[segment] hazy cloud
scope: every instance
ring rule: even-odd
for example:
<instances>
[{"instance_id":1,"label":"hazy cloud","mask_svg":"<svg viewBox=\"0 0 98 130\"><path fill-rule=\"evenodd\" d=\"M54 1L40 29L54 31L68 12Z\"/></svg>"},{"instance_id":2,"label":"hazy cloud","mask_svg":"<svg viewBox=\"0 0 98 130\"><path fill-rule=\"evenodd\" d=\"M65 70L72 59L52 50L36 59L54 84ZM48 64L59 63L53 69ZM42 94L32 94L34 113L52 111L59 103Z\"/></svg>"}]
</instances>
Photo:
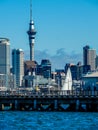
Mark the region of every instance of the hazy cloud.
<instances>
[{"instance_id":1,"label":"hazy cloud","mask_svg":"<svg viewBox=\"0 0 98 130\"><path fill-rule=\"evenodd\" d=\"M64 69L65 64L67 63L71 63L76 64L80 61L82 62L82 55L83 54L79 53L74 52L74 51L70 53L71 54L66 53L64 48L60 48L62 49L58 49L56 52L56 54L52 55L48 53L48 50L41 51L39 50L35 50L35 59L38 63L39 64L40 64L42 59L49 59L51 62L53 71L55 69ZM25 51L25 59L29 59L29 51Z\"/></svg>"}]
</instances>

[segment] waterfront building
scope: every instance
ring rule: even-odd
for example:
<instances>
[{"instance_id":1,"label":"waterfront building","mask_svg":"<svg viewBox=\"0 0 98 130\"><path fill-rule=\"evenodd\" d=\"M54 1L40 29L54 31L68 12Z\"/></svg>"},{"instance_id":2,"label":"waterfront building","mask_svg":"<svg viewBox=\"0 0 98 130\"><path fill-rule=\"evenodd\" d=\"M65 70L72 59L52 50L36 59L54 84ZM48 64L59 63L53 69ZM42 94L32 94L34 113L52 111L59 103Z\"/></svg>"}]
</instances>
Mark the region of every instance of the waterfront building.
<instances>
[{"instance_id":1,"label":"waterfront building","mask_svg":"<svg viewBox=\"0 0 98 130\"><path fill-rule=\"evenodd\" d=\"M31 88L32 90L36 90L36 87L45 86L45 88L48 83L49 85L49 80L40 75L31 75L31 73L28 74L30 75L25 75L24 78L24 84L25 88Z\"/></svg>"},{"instance_id":2,"label":"waterfront building","mask_svg":"<svg viewBox=\"0 0 98 130\"><path fill-rule=\"evenodd\" d=\"M94 71L96 72L89 72L86 74L82 76L83 85L83 89L86 90L98 90L98 71Z\"/></svg>"},{"instance_id":3,"label":"waterfront building","mask_svg":"<svg viewBox=\"0 0 98 130\"><path fill-rule=\"evenodd\" d=\"M48 84L51 80L51 64L49 60L45 59L44 58L41 62L41 63L39 66L38 63L35 61L25 61L24 64L24 69L25 73L24 80L24 86L28 87L32 87L34 90L35 86L44 85Z\"/></svg>"},{"instance_id":4,"label":"waterfront building","mask_svg":"<svg viewBox=\"0 0 98 130\"><path fill-rule=\"evenodd\" d=\"M22 49L13 49L12 52L12 65L13 69L12 67L12 73L15 75L16 79L16 87L22 86L22 82L24 74L24 53Z\"/></svg>"},{"instance_id":5,"label":"waterfront building","mask_svg":"<svg viewBox=\"0 0 98 130\"><path fill-rule=\"evenodd\" d=\"M8 74L9 76L10 72L10 43L9 39L5 38L0 38L0 74L6 74L4 75Z\"/></svg>"},{"instance_id":6,"label":"waterfront building","mask_svg":"<svg viewBox=\"0 0 98 130\"><path fill-rule=\"evenodd\" d=\"M30 54L30 60L33 61L34 61L34 50L35 38L36 32L34 27L34 23L32 19L32 1L30 0L30 17L29 30L27 31L29 38Z\"/></svg>"}]
</instances>

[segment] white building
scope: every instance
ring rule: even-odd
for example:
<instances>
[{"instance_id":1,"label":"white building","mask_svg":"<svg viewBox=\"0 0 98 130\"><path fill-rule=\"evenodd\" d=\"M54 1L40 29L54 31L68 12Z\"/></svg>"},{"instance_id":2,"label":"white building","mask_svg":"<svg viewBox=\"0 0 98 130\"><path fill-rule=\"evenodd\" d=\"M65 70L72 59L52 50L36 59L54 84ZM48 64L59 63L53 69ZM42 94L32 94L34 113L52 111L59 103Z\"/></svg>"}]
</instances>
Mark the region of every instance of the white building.
<instances>
[{"instance_id":1,"label":"white building","mask_svg":"<svg viewBox=\"0 0 98 130\"><path fill-rule=\"evenodd\" d=\"M9 39L5 38L0 38L0 74L10 74L10 46Z\"/></svg>"},{"instance_id":2,"label":"white building","mask_svg":"<svg viewBox=\"0 0 98 130\"><path fill-rule=\"evenodd\" d=\"M13 66L12 71L16 78L16 87L22 86L22 82L24 74L24 53L22 49L13 49L12 52L12 68Z\"/></svg>"}]
</instances>

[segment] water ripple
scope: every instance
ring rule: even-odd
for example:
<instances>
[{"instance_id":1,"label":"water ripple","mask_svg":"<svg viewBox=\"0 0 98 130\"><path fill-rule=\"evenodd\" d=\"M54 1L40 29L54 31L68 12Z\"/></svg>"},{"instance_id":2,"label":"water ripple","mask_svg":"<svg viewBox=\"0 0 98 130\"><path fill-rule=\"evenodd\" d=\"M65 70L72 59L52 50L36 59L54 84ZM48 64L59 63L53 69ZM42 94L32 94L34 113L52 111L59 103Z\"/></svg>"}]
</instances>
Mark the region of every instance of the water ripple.
<instances>
[{"instance_id":1,"label":"water ripple","mask_svg":"<svg viewBox=\"0 0 98 130\"><path fill-rule=\"evenodd\" d=\"M69 130L98 130L98 113L89 113L83 112L85 113L75 112L19 112L21 111L16 112L11 111L11 112L6 111L4 112L0 112L0 130L47 130Z\"/></svg>"}]
</instances>

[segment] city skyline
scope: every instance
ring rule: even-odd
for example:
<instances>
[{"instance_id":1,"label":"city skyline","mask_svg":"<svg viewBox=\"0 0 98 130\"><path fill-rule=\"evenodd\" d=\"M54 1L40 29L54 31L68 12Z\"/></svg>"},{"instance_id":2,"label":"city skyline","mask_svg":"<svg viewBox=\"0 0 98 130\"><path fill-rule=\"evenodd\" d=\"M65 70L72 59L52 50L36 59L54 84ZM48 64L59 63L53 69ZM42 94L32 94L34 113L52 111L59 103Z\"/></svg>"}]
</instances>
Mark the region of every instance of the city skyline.
<instances>
[{"instance_id":1,"label":"city skyline","mask_svg":"<svg viewBox=\"0 0 98 130\"><path fill-rule=\"evenodd\" d=\"M65 58L69 56L69 60L66 60L64 64L69 61L73 61L76 60L81 59L78 55L82 54L82 50L83 46L88 45L92 47L97 49L98 37L97 39L98 29L98 25L97 27L98 19L97 15L98 13L98 2L95 0L64 0L42 0L44 1L38 0L32 0L32 11L33 11L32 15L37 33L35 40L35 52L40 52L41 56L41 58L39 59L46 57L51 59L57 55L63 55L64 52ZM1 27L0 36L2 37L6 37L10 39L11 47L11 49L16 48L20 48L24 50L28 54L24 53L28 58L29 47L29 43L27 33L26 33L29 27L30 13L30 0L13 0L1 0L0 3L0 14L1 18L0 23ZM77 54L77 58L75 59L74 58ZM38 53L37 57L39 57ZM64 59L61 60L64 61ZM36 56L35 59L36 60Z\"/></svg>"}]
</instances>

